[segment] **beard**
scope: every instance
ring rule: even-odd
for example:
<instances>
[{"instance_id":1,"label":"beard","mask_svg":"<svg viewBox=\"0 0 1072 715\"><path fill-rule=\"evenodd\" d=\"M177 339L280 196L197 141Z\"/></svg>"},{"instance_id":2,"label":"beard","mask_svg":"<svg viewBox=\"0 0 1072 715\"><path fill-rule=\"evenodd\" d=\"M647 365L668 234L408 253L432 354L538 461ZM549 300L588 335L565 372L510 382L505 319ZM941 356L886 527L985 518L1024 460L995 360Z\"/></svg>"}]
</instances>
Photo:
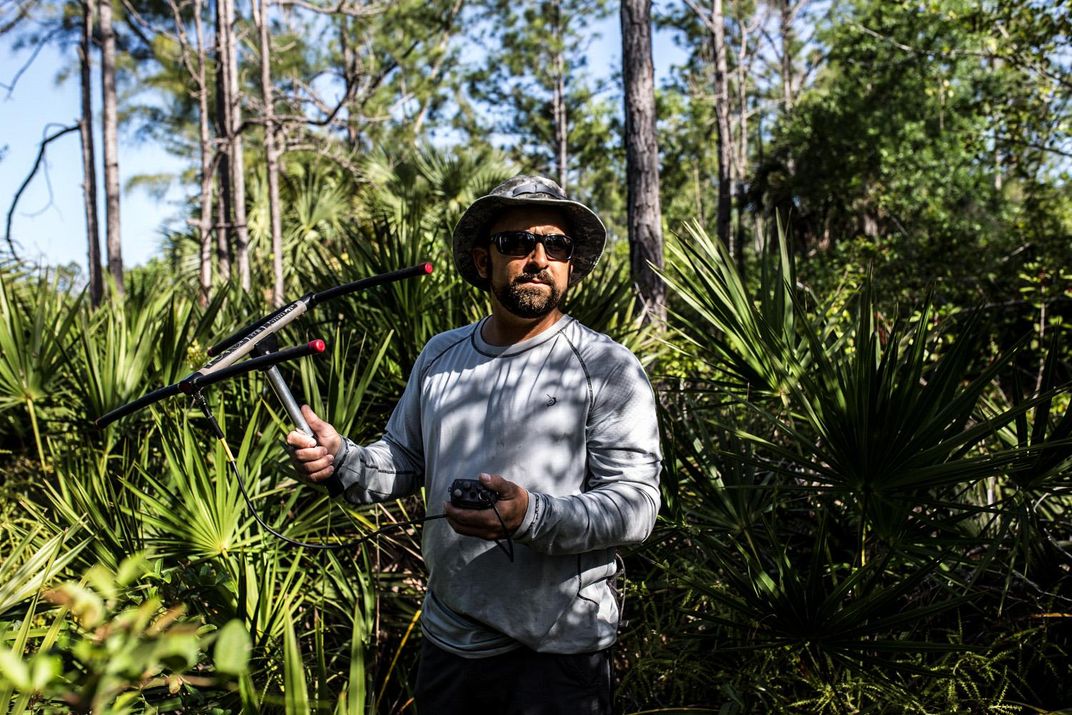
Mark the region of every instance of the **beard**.
<instances>
[{"instance_id":1,"label":"beard","mask_svg":"<svg viewBox=\"0 0 1072 715\"><path fill-rule=\"evenodd\" d=\"M517 277L511 283L494 287L495 296L503 307L511 313L521 318L528 319L542 318L552 312L561 302L565 293L555 285L551 276L546 273L526 273ZM545 290L544 285L550 290Z\"/></svg>"}]
</instances>

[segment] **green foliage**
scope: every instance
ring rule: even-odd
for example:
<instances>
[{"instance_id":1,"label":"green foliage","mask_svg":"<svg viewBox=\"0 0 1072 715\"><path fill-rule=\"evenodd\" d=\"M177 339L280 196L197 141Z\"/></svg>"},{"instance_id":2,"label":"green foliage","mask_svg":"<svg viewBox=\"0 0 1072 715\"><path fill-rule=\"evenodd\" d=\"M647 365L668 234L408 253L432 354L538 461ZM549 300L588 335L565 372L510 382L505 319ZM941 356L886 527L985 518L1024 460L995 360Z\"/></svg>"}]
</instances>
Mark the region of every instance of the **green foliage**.
<instances>
[{"instance_id":1,"label":"green foliage","mask_svg":"<svg viewBox=\"0 0 1072 715\"><path fill-rule=\"evenodd\" d=\"M650 543L629 553L624 628L618 650L622 710L681 709L716 712L892 712L1014 711L1018 702L1052 710L1068 700L1064 670L1072 645L1060 617L1068 610L1072 414L1063 327L1041 308L1060 295L1041 271L1023 278L1039 319L1032 338L996 351L982 314L911 304L895 315L880 307L873 275L861 266L838 277L839 290L822 291L802 282L788 240L773 241L744 280L721 245L694 223L669 244L670 326L661 334L637 324L624 256L615 251L569 298L568 312L635 349L658 389L664 452L664 517ZM183 269L189 239L176 236L170 257L131 273L126 299L114 297L97 309L33 275L2 273L6 341L39 349L29 363L9 360L13 388L1 406L0 463L8 469L0 566L0 692L21 712L97 702L101 711L407 712L411 702L424 576L417 528L390 533L352 553L308 553L284 547L257 527L202 417L176 399L97 431L90 419L153 387L172 382L203 363L206 344L267 310L267 296L221 287L206 307L196 304L196 275ZM348 177L312 157L292 156L285 223L289 293L296 295L424 260L436 263L434 274L320 307L281 336L285 345L323 336L330 354L283 369L287 379L314 408L358 441L378 436L420 348L430 336L482 316L487 300L451 271L449 234L463 207L510 172L489 153L424 149L411 155L386 150L362 158L360 172ZM346 539L423 513L419 496L357 511L293 480L280 441L290 425L260 376L252 375L213 389L208 396L262 519L295 539ZM34 384L39 438L33 438L22 383ZM255 284L268 275L269 257L254 251ZM263 210L250 211L256 241Z\"/></svg>"},{"instance_id":2,"label":"green foliage","mask_svg":"<svg viewBox=\"0 0 1072 715\"><path fill-rule=\"evenodd\" d=\"M217 672L238 676L248 672L251 645L249 634L238 619L230 621L221 628L214 647L214 660Z\"/></svg>"},{"instance_id":3,"label":"green foliage","mask_svg":"<svg viewBox=\"0 0 1072 715\"><path fill-rule=\"evenodd\" d=\"M31 599L47 584L65 569L68 564L75 559L87 543L87 539L68 543L68 532L60 532L44 539L46 529L40 525L21 532L16 528L9 527L5 541L11 548L0 565L0 617L4 616L16 606Z\"/></svg>"},{"instance_id":4,"label":"green foliage","mask_svg":"<svg viewBox=\"0 0 1072 715\"><path fill-rule=\"evenodd\" d=\"M135 673L123 665L100 688L100 708L332 712L401 712L411 697L423 579L418 530L390 532L354 554L313 554L282 547L256 525L227 466L224 447L211 438L202 417L175 398L98 431L91 420L146 391L181 378L204 362L206 345L267 310L266 295L222 287L200 307L190 238L174 235L168 256L129 273L125 299L112 295L98 308L35 275L1 274L7 341L29 348L12 372L12 399L0 405L4 418L0 459L13 476L5 485L3 541L10 556L0 562L5 585L0 591L0 627L16 671L3 687L25 707L68 698L92 701L103 665L98 647L144 648L162 669ZM452 269L449 234L464 208L510 173L500 157L481 151L440 152L427 148L413 154L372 152L349 177L316 158L295 154L284 187L288 293L296 295L431 259L435 273L322 306L280 337L284 345L324 337L331 355L282 368L294 391L356 440L377 437L424 342L438 332L475 320L487 310L485 296L460 281ZM293 480L281 442L290 424L260 376L254 374L211 390L208 397L262 519L293 538L324 541L353 538L390 522L420 518L419 497L364 510L350 509ZM657 357L650 333L638 327L623 263L612 256L592 281L570 295L570 312L638 348L649 363ZM198 624L196 646L180 664L150 630L166 603L185 607L182 623ZM129 553L148 553L149 572L110 588L101 580L59 590L58 580L124 572ZM33 405L40 408L40 451L49 467L42 471L21 384L34 384ZM45 614L36 605L40 592L64 593L68 609ZM254 283L265 286L271 256L252 251ZM97 642L94 634L112 622L123 623L121 640ZM250 210L253 242L264 240L262 206ZM84 625L69 612L75 609L94 625Z\"/></svg>"},{"instance_id":5,"label":"green foliage","mask_svg":"<svg viewBox=\"0 0 1072 715\"><path fill-rule=\"evenodd\" d=\"M32 701L36 712L89 711L97 713L121 713L141 711L150 703L162 708L179 702L181 695L201 686L217 686L213 678L191 673L202 659L206 635L197 622L184 618L185 605L164 608L159 596L145 591L152 579L150 562L144 555L135 555L123 561L116 572L99 565L88 570L80 582L69 582L43 594L46 599L59 607L36 652L24 661L16 651L0 651L0 688L10 688L24 697L16 706L17 711Z\"/></svg>"},{"instance_id":6,"label":"green foliage","mask_svg":"<svg viewBox=\"0 0 1072 715\"><path fill-rule=\"evenodd\" d=\"M31 283L10 286L11 275L0 274L0 415L16 407L25 408L42 469L47 465L36 406L53 394L53 385L60 375L65 341L77 314L79 303L57 289L56 276L41 275ZM25 423L7 418L4 424L20 436L26 433Z\"/></svg>"},{"instance_id":7,"label":"green foliage","mask_svg":"<svg viewBox=\"0 0 1072 715\"><path fill-rule=\"evenodd\" d=\"M874 2L858 0L841 5L818 31L827 59L815 82L776 123L771 143L749 187L753 203L765 213L776 213L789 223L798 252L830 251L838 241L852 244L830 258L802 263L801 274L829 286L851 267L873 263L875 292L881 306L889 311L898 300L916 304L931 292L936 304L1005 303L1018 289L1015 279L1020 266L1044 256L1059 263L1067 263L1068 196L1064 180L1053 180L1066 171L1067 103L1053 101L1054 93L1067 82L1067 63L1053 50L1067 19L1055 20L1049 7L1031 21L1019 2Z\"/></svg>"},{"instance_id":8,"label":"green foliage","mask_svg":"<svg viewBox=\"0 0 1072 715\"><path fill-rule=\"evenodd\" d=\"M777 394L783 393L808 365L807 344L796 335L798 318L794 309L793 272L785 246L781 246L779 261L763 273L761 293L756 300L733 267L734 263L724 245L708 237L699 223L686 224L687 236L667 242L670 259L680 269L665 279L687 309L678 311L678 322L685 341L681 344L699 363L724 371L736 383L748 389Z\"/></svg>"},{"instance_id":9,"label":"green foliage","mask_svg":"<svg viewBox=\"0 0 1072 715\"><path fill-rule=\"evenodd\" d=\"M285 710L288 715L299 715L310 712L310 707L306 675L303 665L303 658L298 646L293 623L288 614L285 621L284 680Z\"/></svg>"},{"instance_id":10,"label":"green foliage","mask_svg":"<svg viewBox=\"0 0 1072 715\"><path fill-rule=\"evenodd\" d=\"M887 323L875 309L869 279L847 307L851 319L804 298L784 248L765 257L759 290L747 289L723 248L695 227L672 246L667 277L682 305L672 317L675 341L704 368L662 395L668 519L646 553L652 564L641 595L660 604L643 610L643 624L627 639L638 667L650 656L675 683L649 678L635 692L664 702L717 704L732 711L883 712L1019 712L1020 703L1045 710L1061 706L1068 688L1050 679L1068 665L1072 645L1067 632L1044 621L1067 608L1072 562L1067 552L1069 390L1055 340L1041 382L1030 396L1018 389L1014 360L1025 345L978 366L978 344L986 336L977 313L939 326L924 306L913 318ZM1023 657L1022 642L1032 642L1034 650ZM653 635L682 634L664 643Z\"/></svg>"}]
</instances>

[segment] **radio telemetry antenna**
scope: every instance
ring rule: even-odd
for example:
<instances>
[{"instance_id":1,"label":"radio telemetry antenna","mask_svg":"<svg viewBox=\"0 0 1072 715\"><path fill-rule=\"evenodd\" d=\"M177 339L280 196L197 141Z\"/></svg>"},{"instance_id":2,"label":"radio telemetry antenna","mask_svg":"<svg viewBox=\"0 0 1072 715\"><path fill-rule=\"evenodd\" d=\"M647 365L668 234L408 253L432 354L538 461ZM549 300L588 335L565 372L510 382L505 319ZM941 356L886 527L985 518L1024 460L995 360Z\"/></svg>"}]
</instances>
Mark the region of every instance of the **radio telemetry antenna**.
<instances>
[{"instance_id":1,"label":"radio telemetry antenna","mask_svg":"<svg viewBox=\"0 0 1072 715\"><path fill-rule=\"evenodd\" d=\"M178 394L193 394L197 389L254 369L267 369L270 383L291 419L300 430L312 437L312 433L301 414L297 402L284 382L276 366L279 362L321 352L325 349L323 341L313 341L306 345L275 352L275 334L320 303L378 285L431 274L433 270L432 264L428 262L373 276L306 295L251 323L209 348L208 353L211 359L202 367L174 384L159 388L98 418L95 423L100 428L156 402ZM235 364L244 357L254 352L258 355L235 368ZM319 343L319 349L312 349L313 343Z\"/></svg>"},{"instance_id":2,"label":"radio telemetry antenna","mask_svg":"<svg viewBox=\"0 0 1072 715\"><path fill-rule=\"evenodd\" d=\"M334 543L305 542L290 538L271 527L258 514L248 494L237 461L226 442L223 432L202 393L205 387L253 370L265 370L270 384L296 428L310 437L316 438L301 412L299 404L286 384L277 365L287 360L323 353L326 348L324 341L319 339L294 347L278 349L276 333L322 302L378 285L430 274L433 270L432 263L423 263L394 271L374 276L306 295L251 323L209 348L208 353L211 359L202 367L174 384L159 388L98 418L95 423L100 428L156 402L181 393L190 396L206 417L214 435L222 445L230 468L237 480L243 497L257 522L268 532L291 545L318 550L350 549L388 529L400 528L444 516L438 515L419 520L393 523L356 540ZM337 480L331 480L326 484L331 495L336 497L342 488ZM239 363L243 357L251 354L255 355Z\"/></svg>"}]
</instances>

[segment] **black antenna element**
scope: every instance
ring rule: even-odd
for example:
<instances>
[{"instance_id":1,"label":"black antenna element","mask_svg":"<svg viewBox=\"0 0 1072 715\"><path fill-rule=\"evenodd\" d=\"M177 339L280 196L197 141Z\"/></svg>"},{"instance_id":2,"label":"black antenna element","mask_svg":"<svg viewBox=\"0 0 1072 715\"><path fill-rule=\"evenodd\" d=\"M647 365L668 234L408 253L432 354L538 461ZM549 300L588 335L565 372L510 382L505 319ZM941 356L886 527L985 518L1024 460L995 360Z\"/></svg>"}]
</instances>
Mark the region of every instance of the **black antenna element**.
<instances>
[{"instance_id":1,"label":"black antenna element","mask_svg":"<svg viewBox=\"0 0 1072 715\"><path fill-rule=\"evenodd\" d=\"M289 318L289 314L301 304L303 313L321 303L347 294L386 283L431 274L434 266L430 263L423 263L394 271L369 277L314 293L310 293L262 318L249 324L208 349L207 354L211 357L215 357L237 343L252 336L262 328L273 326L277 321L287 318L284 324L291 322L296 316Z\"/></svg>"},{"instance_id":2,"label":"black antenna element","mask_svg":"<svg viewBox=\"0 0 1072 715\"><path fill-rule=\"evenodd\" d=\"M322 302L378 285L433 273L433 265L428 262L377 275L306 295L250 324L209 348L208 353L212 359L198 370L174 384L159 388L98 418L95 423L99 429L149 405L180 393L192 394L199 388L254 369L271 369L281 361L318 353L308 349L313 343L276 352L260 351L268 354L247 361L242 368L230 370L231 366L256 349L260 343L303 315L311 308ZM277 383L282 384L275 374L269 373L277 393L282 391ZM290 402L281 395L288 412L292 413Z\"/></svg>"},{"instance_id":3,"label":"black antenna element","mask_svg":"<svg viewBox=\"0 0 1072 715\"><path fill-rule=\"evenodd\" d=\"M200 375L185 379L178 384L179 390L185 394L192 394L203 388L232 377L258 369L267 369L287 360L324 353L327 344L321 339L316 339L304 345L287 348L276 352L272 352L238 363L217 371L209 375Z\"/></svg>"}]
</instances>

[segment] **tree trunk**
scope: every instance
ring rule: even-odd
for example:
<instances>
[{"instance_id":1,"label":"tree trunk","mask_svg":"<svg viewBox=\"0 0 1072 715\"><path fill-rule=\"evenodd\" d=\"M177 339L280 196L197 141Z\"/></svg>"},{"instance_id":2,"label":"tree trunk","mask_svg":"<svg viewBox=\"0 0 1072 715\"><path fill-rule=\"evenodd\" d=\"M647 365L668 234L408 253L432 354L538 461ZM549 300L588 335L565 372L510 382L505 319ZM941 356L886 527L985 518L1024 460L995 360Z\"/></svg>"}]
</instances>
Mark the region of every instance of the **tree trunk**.
<instances>
[{"instance_id":1,"label":"tree trunk","mask_svg":"<svg viewBox=\"0 0 1072 715\"><path fill-rule=\"evenodd\" d=\"M81 74L81 118L79 124L81 140L83 167L83 190L88 250L89 293L92 307L100 306L103 294L103 282L99 236L95 153L93 131L91 70L91 47L95 9L94 0L83 0L82 6L83 16L82 34L79 49L79 58Z\"/></svg>"},{"instance_id":2,"label":"tree trunk","mask_svg":"<svg viewBox=\"0 0 1072 715\"><path fill-rule=\"evenodd\" d=\"M284 302L283 249L280 202L279 194L280 154L276 141L277 124L274 109L274 101L270 70L271 50L268 27L268 0L254 0L253 6L255 23L258 27L261 59L260 78L264 108L265 130L265 147L269 196L269 208L272 250L273 284L272 300L275 307L281 307Z\"/></svg>"},{"instance_id":3,"label":"tree trunk","mask_svg":"<svg viewBox=\"0 0 1072 715\"><path fill-rule=\"evenodd\" d=\"M229 161L226 153L221 153L221 159L217 165L217 174L220 185L221 199L216 201L216 242L217 262L221 282L228 283L231 279L231 255L229 239L229 225L228 200L230 195L229 182Z\"/></svg>"},{"instance_id":4,"label":"tree trunk","mask_svg":"<svg viewBox=\"0 0 1072 715\"><path fill-rule=\"evenodd\" d=\"M197 93L199 114L200 186L200 210L198 226L200 246L199 292L199 301L202 306L207 305L211 291L212 277L212 251L213 247L212 222L212 149L209 128L209 116L207 75L206 68L207 61L202 18L202 0L194 0L194 20L196 40L197 82Z\"/></svg>"},{"instance_id":5,"label":"tree trunk","mask_svg":"<svg viewBox=\"0 0 1072 715\"><path fill-rule=\"evenodd\" d=\"M722 0L713 0L710 27L712 32L713 50L715 66L715 89L716 137L718 160L718 180L717 231L718 238L729 248L732 257L736 258L735 245L730 234L731 222L733 172L732 161L733 140L729 120L729 98L727 56L725 42L725 23Z\"/></svg>"},{"instance_id":6,"label":"tree trunk","mask_svg":"<svg viewBox=\"0 0 1072 715\"><path fill-rule=\"evenodd\" d=\"M219 191L219 199L216 203L216 218L217 260L221 281L227 284L231 279L231 253L233 193L231 187L230 103L227 76L227 63L225 59L228 52L226 45L230 35L226 29L226 16L224 0L216 0L216 25L215 48L216 52L215 115L216 135L221 138L220 157L216 169Z\"/></svg>"},{"instance_id":7,"label":"tree trunk","mask_svg":"<svg viewBox=\"0 0 1072 715\"><path fill-rule=\"evenodd\" d=\"M737 53L736 70L737 80L736 85L737 112L736 135L738 140L733 164L734 192L736 206L735 255L738 270L743 277L745 271L745 251L746 239L745 220L747 200L745 179L749 174L748 156L749 152L748 133L749 108L748 103L748 83L753 55L748 48L749 35L755 28L738 14L737 19L740 37ZM741 6L739 2L735 7L740 12Z\"/></svg>"},{"instance_id":8,"label":"tree trunk","mask_svg":"<svg viewBox=\"0 0 1072 715\"><path fill-rule=\"evenodd\" d=\"M233 206L235 245L235 258L241 288L247 291L251 290L251 281L248 251L249 239L246 210L246 196L244 172L244 159L243 142L239 130L241 119L240 93L238 81L237 47L233 32L235 21L234 0L219 0L225 7L225 19L224 28L226 35L226 51L224 55L224 62L227 68L225 73L229 114L231 122L228 131L230 147L230 175L233 194Z\"/></svg>"},{"instance_id":9,"label":"tree trunk","mask_svg":"<svg viewBox=\"0 0 1072 715\"><path fill-rule=\"evenodd\" d=\"M350 36L351 28L351 18L342 14L339 18L339 40L343 62L341 67L347 92L344 101L349 105L352 100L357 83L358 67L358 56L352 45ZM355 107L348 107L346 126L348 146L352 151L357 148L360 135L356 118L358 112L354 111Z\"/></svg>"},{"instance_id":10,"label":"tree trunk","mask_svg":"<svg viewBox=\"0 0 1072 715\"><path fill-rule=\"evenodd\" d=\"M782 0L779 23L781 38L781 55L780 59L781 67L783 99L783 116L788 116L795 104L795 96L794 81L796 72L793 61L796 41L793 23L797 11L793 6L794 0ZM795 175L795 158L790 154L786 161L786 168L790 176ZM807 0L800 0L801 4Z\"/></svg>"},{"instance_id":11,"label":"tree trunk","mask_svg":"<svg viewBox=\"0 0 1072 715\"><path fill-rule=\"evenodd\" d=\"M120 294L124 294L120 225L120 186L118 164L116 69L116 44L112 21L112 11L111 0L102 0L99 9L101 35L102 83L103 150L105 178L108 267Z\"/></svg>"},{"instance_id":12,"label":"tree trunk","mask_svg":"<svg viewBox=\"0 0 1072 715\"><path fill-rule=\"evenodd\" d=\"M651 34L651 0L621 0L622 63L623 67L628 198L628 232L632 281L637 291L637 303L646 322L664 322L666 315L666 287L651 266L661 269L664 265L659 188L659 159L656 135L656 119Z\"/></svg>"},{"instance_id":13,"label":"tree trunk","mask_svg":"<svg viewBox=\"0 0 1072 715\"><path fill-rule=\"evenodd\" d=\"M794 11L793 6L793 0L781 0L779 23L781 38L781 55L780 59L781 67L783 99L783 114L787 114L791 111L795 99L793 85L794 70L793 65L793 56L795 40L795 35L793 24Z\"/></svg>"},{"instance_id":14,"label":"tree trunk","mask_svg":"<svg viewBox=\"0 0 1072 715\"><path fill-rule=\"evenodd\" d=\"M555 52L553 59L555 71L555 83L552 100L553 104L553 116L555 143L555 168L559 183L563 190L567 191L568 149L568 123L566 103L566 72L563 51L560 46ZM554 37L562 37L561 7L560 0L553 0L551 9L553 16Z\"/></svg>"}]
</instances>

